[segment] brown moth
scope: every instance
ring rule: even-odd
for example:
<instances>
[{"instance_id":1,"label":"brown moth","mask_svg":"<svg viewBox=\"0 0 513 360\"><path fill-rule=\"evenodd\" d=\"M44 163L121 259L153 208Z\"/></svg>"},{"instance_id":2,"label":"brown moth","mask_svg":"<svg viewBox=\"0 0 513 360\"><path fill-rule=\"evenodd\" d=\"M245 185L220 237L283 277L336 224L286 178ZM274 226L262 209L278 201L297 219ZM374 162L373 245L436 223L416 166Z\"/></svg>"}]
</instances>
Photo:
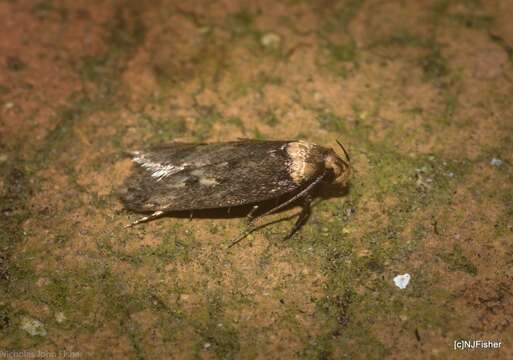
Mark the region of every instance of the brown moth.
<instances>
[{"instance_id":1,"label":"brown moth","mask_svg":"<svg viewBox=\"0 0 513 360\"><path fill-rule=\"evenodd\" d=\"M297 200L302 199L303 210L290 234L291 235L303 224L310 212L311 192L323 182L336 183L342 187L347 185L351 174L350 159L344 147L337 141L345 156L344 160L332 150L303 140L282 141L278 140L242 140L238 141L213 143L182 143L176 142L160 145L144 150L130 152L135 166L134 171L126 180L120 194L121 199L127 209L137 212L147 212L152 214L133 222L130 226L153 219L169 212L222 208L228 208L245 205L254 205L248 216L250 220L248 227L232 244L236 243L256 229L255 220L280 210ZM274 198L280 198L289 197L275 207L254 218L254 214L259 208L259 203Z\"/></svg>"}]
</instances>

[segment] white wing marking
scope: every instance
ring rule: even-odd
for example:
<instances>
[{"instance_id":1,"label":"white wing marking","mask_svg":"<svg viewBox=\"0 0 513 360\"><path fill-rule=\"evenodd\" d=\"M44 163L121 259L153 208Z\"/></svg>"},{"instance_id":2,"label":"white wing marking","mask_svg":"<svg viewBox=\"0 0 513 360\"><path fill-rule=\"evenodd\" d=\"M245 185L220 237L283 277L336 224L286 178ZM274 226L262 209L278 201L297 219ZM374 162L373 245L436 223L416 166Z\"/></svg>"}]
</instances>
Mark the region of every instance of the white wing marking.
<instances>
[{"instance_id":1,"label":"white wing marking","mask_svg":"<svg viewBox=\"0 0 513 360\"><path fill-rule=\"evenodd\" d=\"M185 163L179 166L171 165L164 165L160 163L151 161L147 158L146 154L136 151L132 153L134 156L132 160L137 163L141 165L144 169L150 172L152 177L159 181L167 177L177 173L185 169L185 167L189 164Z\"/></svg>"}]
</instances>

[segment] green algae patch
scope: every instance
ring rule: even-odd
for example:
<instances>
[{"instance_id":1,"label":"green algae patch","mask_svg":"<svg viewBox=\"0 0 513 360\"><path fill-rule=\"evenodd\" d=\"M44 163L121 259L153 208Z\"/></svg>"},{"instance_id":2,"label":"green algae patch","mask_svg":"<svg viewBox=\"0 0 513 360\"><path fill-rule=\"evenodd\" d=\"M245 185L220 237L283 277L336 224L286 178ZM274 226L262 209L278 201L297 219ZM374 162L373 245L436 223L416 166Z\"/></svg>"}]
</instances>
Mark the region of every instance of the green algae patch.
<instances>
[{"instance_id":1,"label":"green algae patch","mask_svg":"<svg viewBox=\"0 0 513 360\"><path fill-rule=\"evenodd\" d=\"M445 254L440 254L440 257L447 265L450 271L460 271L464 272L473 276L477 275L478 271L477 267L469 260L469 258L464 255L462 248L458 246L454 246L451 252L443 253Z\"/></svg>"}]
</instances>

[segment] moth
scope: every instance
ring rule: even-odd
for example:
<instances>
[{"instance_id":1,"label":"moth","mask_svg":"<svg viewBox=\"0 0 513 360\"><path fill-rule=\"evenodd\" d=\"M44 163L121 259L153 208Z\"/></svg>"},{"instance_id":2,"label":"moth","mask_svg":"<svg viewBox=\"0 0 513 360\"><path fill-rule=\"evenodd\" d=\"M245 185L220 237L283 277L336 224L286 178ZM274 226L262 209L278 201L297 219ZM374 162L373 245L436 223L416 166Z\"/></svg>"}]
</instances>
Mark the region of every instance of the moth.
<instances>
[{"instance_id":1,"label":"moth","mask_svg":"<svg viewBox=\"0 0 513 360\"><path fill-rule=\"evenodd\" d=\"M295 233L310 215L310 204L312 200L312 192L323 182L346 186L351 176L351 169L349 155L340 142L336 141L344 153L345 160L332 150L303 140L240 140L238 141L211 143L187 143L175 142L159 145L146 150L134 151L130 154L135 165L131 174L126 180L119 194L124 206L131 211L151 214L134 221L130 226L154 219L170 212L229 208L246 205L253 205L248 215L248 227L231 243L234 245L257 228L256 220L282 209L296 201L301 200L302 210L289 236ZM262 203L271 199L284 199L277 205L255 217Z\"/></svg>"}]
</instances>

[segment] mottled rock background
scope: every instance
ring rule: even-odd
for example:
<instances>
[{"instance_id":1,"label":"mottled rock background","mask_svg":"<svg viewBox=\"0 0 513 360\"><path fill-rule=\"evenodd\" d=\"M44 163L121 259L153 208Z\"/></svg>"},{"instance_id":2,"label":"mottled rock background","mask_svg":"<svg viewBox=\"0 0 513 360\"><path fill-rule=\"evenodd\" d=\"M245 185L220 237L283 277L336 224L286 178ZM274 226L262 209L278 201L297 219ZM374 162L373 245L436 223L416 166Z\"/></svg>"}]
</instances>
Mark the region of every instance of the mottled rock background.
<instances>
[{"instance_id":1,"label":"mottled rock background","mask_svg":"<svg viewBox=\"0 0 513 360\"><path fill-rule=\"evenodd\" d=\"M0 4L0 289L0 349L47 352L72 351L84 358L147 359L254 359L513 358L513 22L512 0L397 1L357 0L335 1L272 0L250 1L100 1L2 0ZM240 138L302 138L332 147L339 138L351 151L355 173L348 195L317 201L311 219L293 239L281 241L293 219L265 228L227 252L226 247L244 225L244 218L166 218L128 230L122 227L138 216L123 210L114 193L131 168L124 151L167 140L218 141ZM455 339L502 340L501 350L453 351ZM404 291L393 285L394 276L410 273L412 279ZM270 219L294 214L293 208Z\"/></svg>"}]
</instances>

